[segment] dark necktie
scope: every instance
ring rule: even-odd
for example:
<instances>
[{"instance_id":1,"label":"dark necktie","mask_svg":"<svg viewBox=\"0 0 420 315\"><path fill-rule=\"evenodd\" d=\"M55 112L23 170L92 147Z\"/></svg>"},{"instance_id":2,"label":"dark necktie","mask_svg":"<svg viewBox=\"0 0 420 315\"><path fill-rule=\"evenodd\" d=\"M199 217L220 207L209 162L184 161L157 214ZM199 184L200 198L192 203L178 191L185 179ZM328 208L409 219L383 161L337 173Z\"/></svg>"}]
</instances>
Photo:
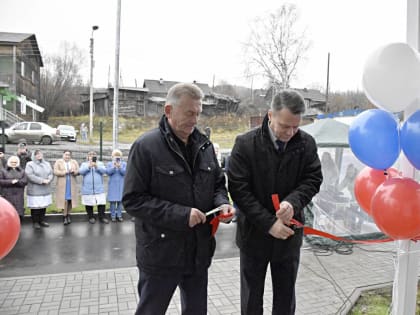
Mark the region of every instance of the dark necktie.
<instances>
[{"instance_id":1,"label":"dark necktie","mask_svg":"<svg viewBox=\"0 0 420 315\"><path fill-rule=\"evenodd\" d=\"M283 152L285 147L285 145L286 143L280 140L277 140L275 141L278 147L278 150L279 152Z\"/></svg>"}]
</instances>

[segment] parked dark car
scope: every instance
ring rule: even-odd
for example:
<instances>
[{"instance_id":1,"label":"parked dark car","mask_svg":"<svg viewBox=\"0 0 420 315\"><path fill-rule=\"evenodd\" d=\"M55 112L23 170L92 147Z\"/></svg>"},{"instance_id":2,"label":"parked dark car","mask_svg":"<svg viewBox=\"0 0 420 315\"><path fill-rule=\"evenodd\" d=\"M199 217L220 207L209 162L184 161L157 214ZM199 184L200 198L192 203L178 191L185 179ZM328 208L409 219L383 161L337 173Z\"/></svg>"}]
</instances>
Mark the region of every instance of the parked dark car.
<instances>
[{"instance_id":1,"label":"parked dark car","mask_svg":"<svg viewBox=\"0 0 420 315\"><path fill-rule=\"evenodd\" d=\"M61 140L59 130L41 122L21 122L13 124L11 127L5 129L5 133L0 135L0 143L3 142L4 137L6 143L16 143L20 142L24 140L26 143L30 143L51 144L55 141Z\"/></svg>"}]
</instances>

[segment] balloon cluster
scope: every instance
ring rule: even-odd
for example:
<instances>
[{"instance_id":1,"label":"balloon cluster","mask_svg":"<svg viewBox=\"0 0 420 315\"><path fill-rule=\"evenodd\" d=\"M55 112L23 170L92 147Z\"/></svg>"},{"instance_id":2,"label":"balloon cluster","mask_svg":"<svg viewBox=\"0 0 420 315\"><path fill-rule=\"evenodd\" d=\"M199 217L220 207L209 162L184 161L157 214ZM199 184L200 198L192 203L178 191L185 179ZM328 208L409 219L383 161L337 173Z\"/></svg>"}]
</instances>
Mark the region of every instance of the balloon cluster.
<instances>
[{"instance_id":1,"label":"balloon cluster","mask_svg":"<svg viewBox=\"0 0 420 315\"><path fill-rule=\"evenodd\" d=\"M420 184L413 179L401 177L396 169L390 168L397 160L402 150L409 161L416 169L420 169L420 113L419 109L407 119L401 128L391 112L401 111L412 105L418 104L420 97L420 55L408 45L403 43L395 43L380 48L369 57L365 66L362 83L366 95L371 102L379 108L365 111L356 117L349 130L349 144L356 157L367 166L356 177L354 189L356 198L360 206L372 217L379 228L386 234L395 239L410 239L420 236Z\"/></svg>"}]
</instances>

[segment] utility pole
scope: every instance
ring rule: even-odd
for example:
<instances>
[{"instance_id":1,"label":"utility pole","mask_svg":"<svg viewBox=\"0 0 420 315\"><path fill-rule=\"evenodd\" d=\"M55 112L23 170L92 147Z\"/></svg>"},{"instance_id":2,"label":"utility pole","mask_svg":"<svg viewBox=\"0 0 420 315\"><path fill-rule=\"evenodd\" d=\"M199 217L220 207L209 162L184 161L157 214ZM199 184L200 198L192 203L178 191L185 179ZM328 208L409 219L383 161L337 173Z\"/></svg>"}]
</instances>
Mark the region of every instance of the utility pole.
<instances>
[{"instance_id":1,"label":"utility pole","mask_svg":"<svg viewBox=\"0 0 420 315\"><path fill-rule=\"evenodd\" d=\"M251 101L252 105L254 101L254 97L253 84L253 80L254 76L252 74L251 79L251 86L250 88L251 92L251 96L250 94L251 98Z\"/></svg>"},{"instance_id":2,"label":"utility pole","mask_svg":"<svg viewBox=\"0 0 420 315\"><path fill-rule=\"evenodd\" d=\"M90 42L90 88L89 109L89 136L90 140L92 140L93 130L93 79L94 59L94 42L93 35L94 31L98 29L100 27L95 25L92 28Z\"/></svg>"},{"instance_id":3,"label":"utility pole","mask_svg":"<svg viewBox=\"0 0 420 315\"><path fill-rule=\"evenodd\" d=\"M120 43L120 30L121 8L121 0L117 0L117 10L116 33L115 57L114 89L113 120L113 150L118 149L118 119L119 97L119 65Z\"/></svg>"},{"instance_id":4,"label":"utility pole","mask_svg":"<svg viewBox=\"0 0 420 315\"><path fill-rule=\"evenodd\" d=\"M326 91L326 100L325 98L326 103L325 108L325 112L329 113L328 112L328 108L329 92L329 75L330 59L330 54L328 51L327 64L327 74Z\"/></svg>"},{"instance_id":5,"label":"utility pole","mask_svg":"<svg viewBox=\"0 0 420 315\"><path fill-rule=\"evenodd\" d=\"M420 243L410 240L399 240L397 243L397 260L395 268L394 280L392 296L392 315L407 314L416 314L417 284L417 277L419 258ZM415 51L420 51L420 0L407 0L407 44L411 46ZM402 152L400 158L400 166L403 176L409 178L415 178L415 169ZM419 108L420 104L418 100L407 107L404 111L404 121Z\"/></svg>"}]
</instances>

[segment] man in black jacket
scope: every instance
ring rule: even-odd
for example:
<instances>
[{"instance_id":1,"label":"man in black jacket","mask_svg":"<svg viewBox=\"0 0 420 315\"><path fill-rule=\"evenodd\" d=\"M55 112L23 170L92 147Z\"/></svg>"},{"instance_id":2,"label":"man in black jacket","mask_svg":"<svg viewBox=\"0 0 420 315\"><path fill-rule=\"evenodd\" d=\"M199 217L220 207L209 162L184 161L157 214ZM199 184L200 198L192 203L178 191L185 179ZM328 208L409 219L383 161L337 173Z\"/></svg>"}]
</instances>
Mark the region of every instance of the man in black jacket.
<instances>
[{"instance_id":1,"label":"man in black jacket","mask_svg":"<svg viewBox=\"0 0 420 315\"><path fill-rule=\"evenodd\" d=\"M20 167L23 169L25 169L27 163L33 160L32 159L31 155L33 154L27 148L26 142L20 142L18 145L17 151L16 155L17 155L20 161Z\"/></svg>"},{"instance_id":2,"label":"man in black jacket","mask_svg":"<svg viewBox=\"0 0 420 315\"><path fill-rule=\"evenodd\" d=\"M261 127L237 137L230 158L228 173L228 185L233 200L239 209L237 221L238 228L236 238L237 244L240 250L241 292L241 308L242 314L254 315L263 314L263 295L265 278L268 264L270 264L273 292L272 314L286 315L295 313L295 285L299 263L303 232L302 229L294 229L290 222L292 217L300 222L304 221L303 209L318 191L322 180L321 166L314 139L309 135L298 128L305 108L304 100L297 92L290 90L282 90L274 99ZM272 194L277 194L281 201L279 209L275 209L272 200Z\"/></svg>"},{"instance_id":3,"label":"man in black jacket","mask_svg":"<svg viewBox=\"0 0 420 315\"><path fill-rule=\"evenodd\" d=\"M140 275L138 284L139 302L136 314L153 315L165 314L176 287L180 286L182 314L201 315L207 314L207 295L208 271L215 248L215 241L210 223L214 215L205 216L207 212L219 206L221 213L234 215L234 208L229 205L223 172L218 164L212 144L208 138L197 130L196 126L202 107L203 93L195 84L180 83L173 86L168 92L164 113L158 128L152 130L138 138L133 145L128 157L123 196L123 204L127 212L136 218L135 226L137 246L136 255Z\"/></svg>"}]
</instances>

